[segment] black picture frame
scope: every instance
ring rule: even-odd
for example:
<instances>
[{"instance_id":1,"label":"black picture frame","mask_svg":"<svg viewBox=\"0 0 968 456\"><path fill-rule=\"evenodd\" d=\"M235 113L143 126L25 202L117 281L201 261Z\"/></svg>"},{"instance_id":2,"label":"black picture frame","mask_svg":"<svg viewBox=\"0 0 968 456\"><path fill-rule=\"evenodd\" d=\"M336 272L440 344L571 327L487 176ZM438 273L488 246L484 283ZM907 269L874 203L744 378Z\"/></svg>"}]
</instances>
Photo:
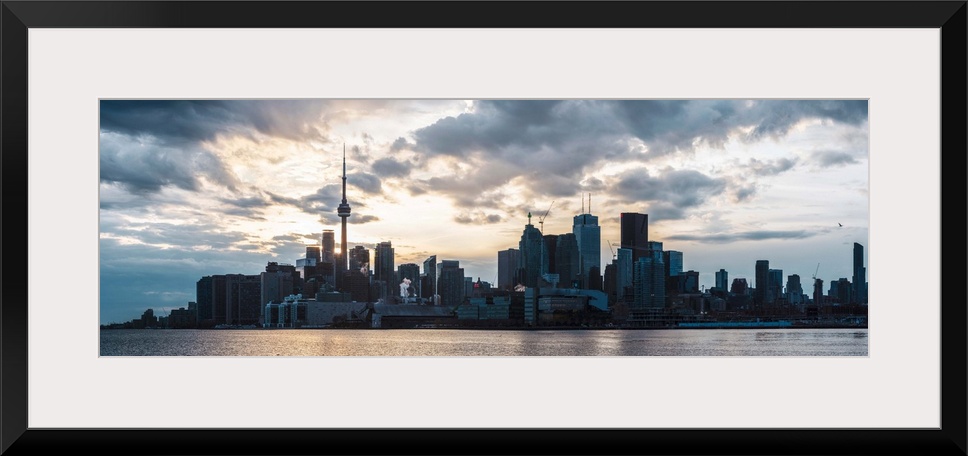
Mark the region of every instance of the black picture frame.
<instances>
[{"instance_id":1,"label":"black picture frame","mask_svg":"<svg viewBox=\"0 0 968 456\"><path fill-rule=\"evenodd\" d=\"M2 26L2 65L0 77L0 161L2 176L2 276L0 386L0 453L12 455L39 454L96 454L101 455L196 454L490 454L838 454L875 455L966 454L966 307L960 289L965 275L965 248L961 238L966 232L966 37L966 0L952 1L775 1L571 2L366 2L254 1L1 1L0 14ZM346 430L262 429L36 429L27 427L27 270L27 173L27 30L31 28L122 27L204 28L317 27L489 27L820 28L938 28L941 32L942 216L942 273L936 284L942 287L941 427L937 429L353 429Z\"/></svg>"}]
</instances>

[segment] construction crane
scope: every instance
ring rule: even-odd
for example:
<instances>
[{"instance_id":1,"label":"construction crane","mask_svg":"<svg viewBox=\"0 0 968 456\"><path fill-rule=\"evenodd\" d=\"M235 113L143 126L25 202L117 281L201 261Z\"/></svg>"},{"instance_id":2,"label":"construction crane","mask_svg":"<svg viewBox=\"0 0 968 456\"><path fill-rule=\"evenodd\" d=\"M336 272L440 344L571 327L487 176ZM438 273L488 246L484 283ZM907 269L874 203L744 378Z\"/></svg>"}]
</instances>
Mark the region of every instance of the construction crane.
<instances>
[{"instance_id":1,"label":"construction crane","mask_svg":"<svg viewBox=\"0 0 968 456\"><path fill-rule=\"evenodd\" d=\"M814 280L815 282L817 278L817 274L819 270L819 267L820 263L818 263L818 264L815 271L814 275L812 277Z\"/></svg>"},{"instance_id":2,"label":"construction crane","mask_svg":"<svg viewBox=\"0 0 968 456\"><path fill-rule=\"evenodd\" d=\"M613 261L617 259L616 255L613 249L612 248L612 244L610 241L606 240L606 241L608 244L610 251L611 252Z\"/></svg>"},{"instance_id":3,"label":"construction crane","mask_svg":"<svg viewBox=\"0 0 968 456\"><path fill-rule=\"evenodd\" d=\"M543 235L543 224L545 217L549 214L550 210L554 203L554 201L552 201L552 202L545 214L540 217L539 220L540 230Z\"/></svg>"}]
</instances>

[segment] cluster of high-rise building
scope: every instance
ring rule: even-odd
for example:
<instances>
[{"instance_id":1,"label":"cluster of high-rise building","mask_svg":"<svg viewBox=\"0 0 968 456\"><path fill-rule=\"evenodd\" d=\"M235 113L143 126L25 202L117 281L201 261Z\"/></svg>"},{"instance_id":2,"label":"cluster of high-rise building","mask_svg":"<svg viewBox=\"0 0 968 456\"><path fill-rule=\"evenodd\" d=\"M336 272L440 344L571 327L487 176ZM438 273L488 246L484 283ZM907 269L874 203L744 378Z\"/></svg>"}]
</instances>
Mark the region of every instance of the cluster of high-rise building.
<instances>
[{"instance_id":1,"label":"cluster of high-rise building","mask_svg":"<svg viewBox=\"0 0 968 456\"><path fill-rule=\"evenodd\" d=\"M196 282L196 301L166 317L170 327L262 326L271 327L326 326L338 322L354 320L408 324L431 323L438 326L577 324L640 326L665 326L672 322L716 316L815 315L867 305L867 286L862 245L854 243L852 279L842 278L831 282L825 294L822 280L813 276L812 290L804 291L799 274L787 275L784 288L782 269L771 268L768 260L755 260L753 283L742 277L731 279L724 268L715 272L715 286L708 290L699 287L699 271L683 271L683 251L664 250L662 242L648 238L648 213L620 212L620 240L610 262L602 269L599 217L591 214L591 204L574 218L571 233L545 234L531 222L531 213L516 247L497 252L497 284L467 278L458 260L430 256L422 262L396 265L391 241L378 242L372 252L360 244L349 250L346 225L352 209L346 199L346 169L344 149L342 185L343 196L336 212L341 219L341 245L337 252L333 229L323 230L318 244L307 246L305 256L293 264L268 262L263 272L254 275L234 274L204 276ZM158 323L158 318L147 313L138 321L142 328Z\"/></svg>"}]
</instances>

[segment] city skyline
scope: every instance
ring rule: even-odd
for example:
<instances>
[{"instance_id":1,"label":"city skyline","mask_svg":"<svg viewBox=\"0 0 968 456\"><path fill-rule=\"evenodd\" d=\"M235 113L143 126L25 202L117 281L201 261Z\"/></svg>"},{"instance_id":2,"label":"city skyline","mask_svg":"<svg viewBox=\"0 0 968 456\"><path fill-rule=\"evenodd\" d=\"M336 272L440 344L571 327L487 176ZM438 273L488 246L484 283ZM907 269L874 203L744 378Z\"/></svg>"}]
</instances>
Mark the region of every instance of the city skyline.
<instances>
[{"instance_id":1,"label":"city skyline","mask_svg":"<svg viewBox=\"0 0 968 456\"><path fill-rule=\"evenodd\" d=\"M496 284L498 252L516 247L531 212L536 228L541 217L545 235L571 233L574 216L587 212L598 217L601 230L601 269L618 253L620 212L648 213L648 238L683 254L683 270L699 270L701 286L711 288L720 269L755 286L754 262L766 259L785 276L798 273L805 284L816 271L826 290L831 280L853 277L853 243L861 243L868 272L868 131L866 100L229 100L223 101L103 100L100 121L100 211L101 323L124 321L146 309L176 309L195 299L195 282L203 275L260 272L269 261L294 264L327 228L341 235L337 210L341 197L342 150L347 149L348 248L392 242L395 265L422 262L429 257L459 261L467 276Z\"/></svg>"}]
</instances>

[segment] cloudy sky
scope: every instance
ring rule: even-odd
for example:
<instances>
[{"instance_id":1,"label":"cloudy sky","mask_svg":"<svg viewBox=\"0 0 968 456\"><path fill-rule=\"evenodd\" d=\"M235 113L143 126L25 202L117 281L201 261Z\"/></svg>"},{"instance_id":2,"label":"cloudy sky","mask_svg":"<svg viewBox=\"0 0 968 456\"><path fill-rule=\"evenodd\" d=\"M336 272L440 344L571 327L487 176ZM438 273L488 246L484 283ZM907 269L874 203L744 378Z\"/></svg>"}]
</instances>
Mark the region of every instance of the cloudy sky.
<instances>
[{"instance_id":1,"label":"cloudy sky","mask_svg":"<svg viewBox=\"0 0 968 456\"><path fill-rule=\"evenodd\" d=\"M727 269L730 281L741 276L753 283L755 260L768 259L772 268L799 275L805 285L814 274L826 281L852 277L852 243L868 244L868 108L865 100L437 100L102 100L100 106L100 322L128 321L150 307L159 315L195 300L195 282L204 275L236 273L258 274L269 261L293 264L305 254L305 244L318 243L323 229L334 229L338 241L342 153L346 149L350 247L390 241L395 249L395 264L420 263L429 256L459 260L467 276L495 283L497 251L517 246L530 210L534 225L543 213L545 234L567 234L587 195L602 227L602 268L614 256L608 244L620 242L618 219L621 212L648 213L650 239L663 242L664 249L683 251L684 269L699 271L702 286L713 287L715 270Z\"/></svg>"}]
</instances>

